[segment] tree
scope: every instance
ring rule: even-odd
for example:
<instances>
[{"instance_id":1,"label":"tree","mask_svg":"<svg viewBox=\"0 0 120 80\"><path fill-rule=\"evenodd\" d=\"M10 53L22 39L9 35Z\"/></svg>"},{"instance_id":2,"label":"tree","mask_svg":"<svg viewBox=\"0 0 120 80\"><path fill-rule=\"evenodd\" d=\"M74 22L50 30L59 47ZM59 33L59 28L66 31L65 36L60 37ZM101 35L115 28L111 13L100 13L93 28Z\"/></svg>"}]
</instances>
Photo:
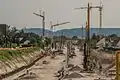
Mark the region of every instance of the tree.
<instances>
[{"instance_id":1,"label":"tree","mask_svg":"<svg viewBox=\"0 0 120 80\"><path fill-rule=\"evenodd\" d=\"M33 36L30 40L31 44L36 44L37 43L37 39L34 37Z\"/></svg>"},{"instance_id":2,"label":"tree","mask_svg":"<svg viewBox=\"0 0 120 80\"><path fill-rule=\"evenodd\" d=\"M51 43L51 39L47 37L46 37L44 42L45 46L47 46Z\"/></svg>"},{"instance_id":3,"label":"tree","mask_svg":"<svg viewBox=\"0 0 120 80\"><path fill-rule=\"evenodd\" d=\"M96 39L97 37L95 33L93 33L92 38L92 39Z\"/></svg>"},{"instance_id":4,"label":"tree","mask_svg":"<svg viewBox=\"0 0 120 80\"><path fill-rule=\"evenodd\" d=\"M73 36L72 39L77 39L78 37L77 36Z\"/></svg>"},{"instance_id":5,"label":"tree","mask_svg":"<svg viewBox=\"0 0 120 80\"><path fill-rule=\"evenodd\" d=\"M109 37L117 37L117 35L115 34L111 34L113 35L109 35Z\"/></svg>"}]
</instances>

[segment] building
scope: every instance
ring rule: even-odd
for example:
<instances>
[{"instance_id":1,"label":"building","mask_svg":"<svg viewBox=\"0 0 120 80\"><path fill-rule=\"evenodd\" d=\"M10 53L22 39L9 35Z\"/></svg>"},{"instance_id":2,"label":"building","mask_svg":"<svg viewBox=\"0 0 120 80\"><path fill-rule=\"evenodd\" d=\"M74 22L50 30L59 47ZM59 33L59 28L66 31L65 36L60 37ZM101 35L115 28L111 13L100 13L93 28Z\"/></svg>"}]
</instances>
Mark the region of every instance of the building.
<instances>
[{"instance_id":1,"label":"building","mask_svg":"<svg viewBox=\"0 0 120 80\"><path fill-rule=\"evenodd\" d=\"M6 35L7 31L9 30L9 26L6 24L0 24L0 35Z\"/></svg>"}]
</instances>

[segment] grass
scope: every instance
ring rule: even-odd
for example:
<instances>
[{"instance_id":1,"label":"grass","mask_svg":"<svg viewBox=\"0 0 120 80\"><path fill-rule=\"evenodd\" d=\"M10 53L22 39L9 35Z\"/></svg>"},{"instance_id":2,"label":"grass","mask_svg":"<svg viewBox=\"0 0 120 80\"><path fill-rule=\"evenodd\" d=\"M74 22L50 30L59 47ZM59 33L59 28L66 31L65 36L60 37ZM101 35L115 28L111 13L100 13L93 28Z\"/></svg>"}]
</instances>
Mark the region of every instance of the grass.
<instances>
[{"instance_id":1,"label":"grass","mask_svg":"<svg viewBox=\"0 0 120 80\"><path fill-rule=\"evenodd\" d=\"M0 60L3 61L12 60L13 58L20 57L24 55L26 56L29 55L29 54L35 52L33 51L38 51L40 49L37 47L33 47L29 48L24 48L13 50L0 50Z\"/></svg>"}]
</instances>

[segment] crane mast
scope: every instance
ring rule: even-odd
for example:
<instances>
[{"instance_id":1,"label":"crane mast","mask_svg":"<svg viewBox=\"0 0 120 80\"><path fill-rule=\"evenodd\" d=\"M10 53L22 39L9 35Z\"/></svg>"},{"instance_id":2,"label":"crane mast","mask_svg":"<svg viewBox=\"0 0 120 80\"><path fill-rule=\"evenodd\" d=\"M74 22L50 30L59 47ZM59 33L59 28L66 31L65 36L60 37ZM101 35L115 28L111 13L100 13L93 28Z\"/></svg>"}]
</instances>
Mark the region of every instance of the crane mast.
<instances>
[{"instance_id":1,"label":"crane mast","mask_svg":"<svg viewBox=\"0 0 120 80\"><path fill-rule=\"evenodd\" d=\"M99 5L101 6L91 6L88 2L88 6L86 7L74 8L77 9L87 9L87 16L86 29L86 38L85 45L87 46L84 46L85 52L84 51L85 57L84 58L85 62L84 60L84 67L86 71L87 69L87 71L91 69L89 66L91 66L89 62L90 62L89 59L90 61L89 57L90 59L90 51L91 47L90 36L90 12L92 8L98 8L100 12L100 29L102 25L102 10L103 6Z\"/></svg>"}]
</instances>

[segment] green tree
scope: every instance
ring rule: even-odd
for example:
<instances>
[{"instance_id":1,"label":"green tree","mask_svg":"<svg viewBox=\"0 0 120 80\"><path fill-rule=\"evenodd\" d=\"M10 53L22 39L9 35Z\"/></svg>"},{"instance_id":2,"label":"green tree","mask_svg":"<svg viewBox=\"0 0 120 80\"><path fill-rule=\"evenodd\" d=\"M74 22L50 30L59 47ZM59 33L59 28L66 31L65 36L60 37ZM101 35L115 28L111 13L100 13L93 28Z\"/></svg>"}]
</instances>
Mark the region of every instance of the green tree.
<instances>
[{"instance_id":1,"label":"green tree","mask_svg":"<svg viewBox=\"0 0 120 80\"><path fill-rule=\"evenodd\" d=\"M33 36L30 40L31 44L36 44L37 43L37 39L34 37Z\"/></svg>"},{"instance_id":2,"label":"green tree","mask_svg":"<svg viewBox=\"0 0 120 80\"><path fill-rule=\"evenodd\" d=\"M46 37L44 42L45 46L47 46L51 43L51 39L47 37Z\"/></svg>"},{"instance_id":3,"label":"green tree","mask_svg":"<svg viewBox=\"0 0 120 80\"><path fill-rule=\"evenodd\" d=\"M109 35L109 37L117 37L117 35L115 34L111 34L113 35Z\"/></svg>"},{"instance_id":4,"label":"green tree","mask_svg":"<svg viewBox=\"0 0 120 80\"><path fill-rule=\"evenodd\" d=\"M92 39L96 39L97 37L95 33L93 33L92 38Z\"/></svg>"},{"instance_id":5,"label":"green tree","mask_svg":"<svg viewBox=\"0 0 120 80\"><path fill-rule=\"evenodd\" d=\"M77 36L73 36L72 39L78 39L78 37Z\"/></svg>"}]
</instances>

